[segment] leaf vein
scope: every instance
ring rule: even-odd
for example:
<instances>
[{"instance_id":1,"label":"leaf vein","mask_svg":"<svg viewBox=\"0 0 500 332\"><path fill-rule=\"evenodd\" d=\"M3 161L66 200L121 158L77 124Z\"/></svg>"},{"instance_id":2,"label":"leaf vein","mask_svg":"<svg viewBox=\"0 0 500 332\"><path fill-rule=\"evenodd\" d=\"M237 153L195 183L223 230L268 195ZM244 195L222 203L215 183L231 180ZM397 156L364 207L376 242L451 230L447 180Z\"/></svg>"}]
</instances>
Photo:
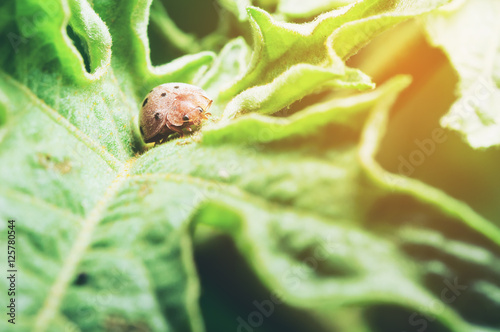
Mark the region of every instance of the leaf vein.
<instances>
[{"instance_id":1,"label":"leaf vein","mask_svg":"<svg viewBox=\"0 0 500 332\"><path fill-rule=\"evenodd\" d=\"M122 167L123 163L110 153L102 146L101 146L67 120L66 118L62 116L55 110L49 106L42 100L35 95L26 87L13 78L1 71L0 72L0 76L15 86L20 90L51 119L57 124L63 127L69 133L102 158L113 170L117 171Z\"/></svg>"},{"instance_id":2,"label":"leaf vein","mask_svg":"<svg viewBox=\"0 0 500 332\"><path fill-rule=\"evenodd\" d=\"M28 194L12 188L8 188L4 191L3 189L4 197L11 198L23 203L28 203L29 206L37 205L37 206L59 213L76 221L81 221L82 216L75 213L68 208L63 208L32 194Z\"/></svg>"},{"instance_id":3,"label":"leaf vein","mask_svg":"<svg viewBox=\"0 0 500 332\"><path fill-rule=\"evenodd\" d=\"M64 263L46 297L44 304L39 311L35 320L35 331L44 332L50 327L50 323L56 315L60 305L69 286L77 268L92 240L92 235L100 220L102 215L111 199L113 199L121 186L128 177L131 165L135 162L134 158L124 165L107 189L102 199L93 208L83 222L81 230L66 258Z\"/></svg>"}]
</instances>

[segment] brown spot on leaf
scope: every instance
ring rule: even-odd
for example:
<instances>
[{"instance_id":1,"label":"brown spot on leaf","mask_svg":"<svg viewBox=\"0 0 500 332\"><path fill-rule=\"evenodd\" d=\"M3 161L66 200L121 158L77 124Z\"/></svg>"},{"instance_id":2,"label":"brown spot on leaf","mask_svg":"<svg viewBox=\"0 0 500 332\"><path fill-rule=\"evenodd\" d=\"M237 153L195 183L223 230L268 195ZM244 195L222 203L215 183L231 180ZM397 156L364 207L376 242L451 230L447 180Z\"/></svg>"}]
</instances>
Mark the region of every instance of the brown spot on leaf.
<instances>
[{"instance_id":1,"label":"brown spot on leaf","mask_svg":"<svg viewBox=\"0 0 500 332\"><path fill-rule=\"evenodd\" d=\"M37 153L37 160L39 165L48 170L53 170L58 172L62 174L66 174L70 172L72 168L71 163L69 159L65 158L61 161L57 160L50 155L51 154L43 153Z\"/></svg>"},{"instance_id":2,"label":"brown spot on leaf","mask_svg":"<svg viewBox=\"0 0 500 332\"><path fill-rule=\"evenodd\" d=\"M104 327L105 331L112 332L147 332L152 331L144 321L131 321L124 317L116 315L111 315L107 316L104 322Z\"/></svg>"}]
</instances>

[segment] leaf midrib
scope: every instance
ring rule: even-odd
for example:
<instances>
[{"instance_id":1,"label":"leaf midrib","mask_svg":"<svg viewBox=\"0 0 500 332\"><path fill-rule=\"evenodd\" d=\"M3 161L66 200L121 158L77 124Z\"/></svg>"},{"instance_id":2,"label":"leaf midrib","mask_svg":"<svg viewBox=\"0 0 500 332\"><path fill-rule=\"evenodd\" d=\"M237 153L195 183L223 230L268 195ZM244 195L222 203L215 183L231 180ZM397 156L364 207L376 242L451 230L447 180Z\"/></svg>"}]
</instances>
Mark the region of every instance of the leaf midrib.
<instances>
[{"instance_id":1,"label":"leaf midrib","mask_svg":"<svg viewBox=\"0 0 500 332\"><path fill-rule=\"evenodd\" d=\"M42 332L47 330L58 311L69 285L82 258L91 242L93 232L101 219L102 214L110 200L114 198L116 193L122 184L126 179L132 165L136 159L132 158L126 163L122 162L100 145L39 98L32 91L12 77L1 70L0 71L0 77L23 93L27 97L29 101L35 105L56 124L64 128L70 135L74 137L97 155L113 170L118 172L114 180L111 182L102 198L98 201L94 207L82 222L82 226L80 231L48 293L46 297L43 305L38 312L34 324L34 330ZM62 209L50 203L31 195L26 195L32 199L37 199L37 202L53 210L63 213L70 213L69 210ZM112 124L116 130L116 123L113 117ZM81 219L74 215L76 219L81 220Z\"/></svg>"},{"instance_id":2,"label":"leaf midrib","mask_svg":"<svg viewBox=\"0 0 500 332\"><path fill-rule=\"evenodd\" d=\"M101 200L100 199L82 223L82 227L79 234L65 259L65 260L46 297L43 305L37 314L34 325L35 330L39 332L45 332L56 315L69 285L83 256L90 245L92 240L92 234L100 221L101 217L109 202L113 199L123 183L127 180L132 165L136 159L132 159L125 164L112 182L111 182Z\"/></svg>"}]
</instances>

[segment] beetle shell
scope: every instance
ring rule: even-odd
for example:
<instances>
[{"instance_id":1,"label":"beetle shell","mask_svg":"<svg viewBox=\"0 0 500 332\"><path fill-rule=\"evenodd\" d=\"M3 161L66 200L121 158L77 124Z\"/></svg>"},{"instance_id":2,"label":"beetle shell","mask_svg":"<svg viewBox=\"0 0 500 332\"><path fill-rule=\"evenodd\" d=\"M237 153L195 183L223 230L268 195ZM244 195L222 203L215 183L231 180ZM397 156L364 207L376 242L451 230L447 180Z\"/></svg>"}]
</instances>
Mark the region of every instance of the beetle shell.
<instances>
[{"instance_id":1,"label":"beetle shell","mask_svg":"<svg viewBox=\"0 0 500 332\"><path fill-rule=\"evenodd\" d=\"M213 101L209 98L204 90L193 85L182 83L167 83L158 86L151 90L143 101L139 118L140 130L144 140L146 143L163 141L171 134L176 132L183 135L182 129L187 128L190 130L191 125L200 125L202 120L207 118L207 111L210 107Z\"/></svg>"}]
</instances>

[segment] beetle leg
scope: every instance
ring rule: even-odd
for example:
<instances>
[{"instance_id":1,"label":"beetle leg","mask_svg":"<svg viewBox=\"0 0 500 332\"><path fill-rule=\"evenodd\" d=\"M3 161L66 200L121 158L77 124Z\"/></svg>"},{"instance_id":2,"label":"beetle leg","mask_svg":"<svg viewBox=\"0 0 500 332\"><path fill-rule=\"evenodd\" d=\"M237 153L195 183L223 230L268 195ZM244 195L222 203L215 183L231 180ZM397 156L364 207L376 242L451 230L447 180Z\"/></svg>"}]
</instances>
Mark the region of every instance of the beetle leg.
<instances>
[{"instance_id":1,"label":"beetle leg","mask_svg":"<svg viewBox=\"0 0 500 332\"><path fill-rule=\"evenodd\" d=\"M173 126L169 126L169 124L167 121L166 125L169 129L180 134L180 137L183 137L184 135L184 134L181 128L178 128L172 125Z\"/></svg>"}]
</instances>

